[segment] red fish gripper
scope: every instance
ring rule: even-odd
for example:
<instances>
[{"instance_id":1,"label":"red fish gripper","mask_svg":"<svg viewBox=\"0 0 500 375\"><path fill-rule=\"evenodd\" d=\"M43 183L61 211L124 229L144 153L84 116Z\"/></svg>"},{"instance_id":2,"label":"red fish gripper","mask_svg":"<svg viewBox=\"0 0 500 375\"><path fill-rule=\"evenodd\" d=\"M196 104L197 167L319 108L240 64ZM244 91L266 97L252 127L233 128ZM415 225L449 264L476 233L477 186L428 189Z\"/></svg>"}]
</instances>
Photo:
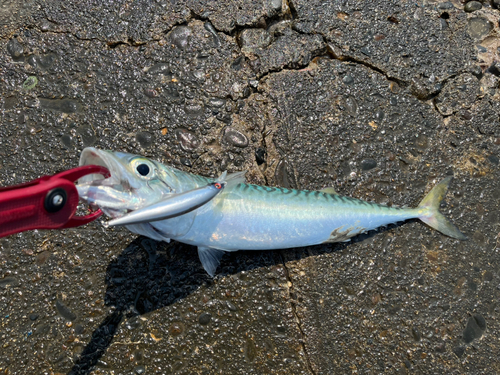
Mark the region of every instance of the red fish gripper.
<instances>
[{"instance_id":1,"label":"red fish gripper","mask_svg":"<svg viewBox=\"0 0 500 375\"><path fill-rule=\"evenodd\" d=\"M90 174L102 174L105 178L110 176L108 169L102 166L92 165L86 165L61 172L51 176L44 176L23 184L0 188L0 238L13 234L34 229L58 229L69 228L84 225L98 218L103 213L100 209L85 216L75 216L79 198L78 192L74 183L80 178Z\"/></svg>"}]
</instances>

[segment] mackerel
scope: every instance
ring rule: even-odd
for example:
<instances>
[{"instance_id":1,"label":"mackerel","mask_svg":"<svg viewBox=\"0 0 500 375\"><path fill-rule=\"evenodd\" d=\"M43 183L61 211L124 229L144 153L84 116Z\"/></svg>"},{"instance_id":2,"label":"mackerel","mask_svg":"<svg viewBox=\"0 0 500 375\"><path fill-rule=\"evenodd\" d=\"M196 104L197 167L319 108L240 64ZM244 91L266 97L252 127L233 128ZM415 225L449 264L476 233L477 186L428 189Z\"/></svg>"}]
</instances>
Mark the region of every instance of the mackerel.
<instances>
[{"instance_id":1,"label":"mackerel","mask_svg":"<svg viewBox=\"0 0 500 375\"><path fill-rule=\"evenodd\" d=\"M224 251L282 249L345 241L357 235L387 225L412 219L418 219L445 235L460 240L465 240L466 236L438 211L453 177L446 177L432 189L416 208L406 208L390 207L336 194L330 187L321 191L301 190L245 184L244 172L227 175L228 182L223 191L202 206L182 215L164 220L129 225L125 226L133 232L158 240L168 241L172 239L198 247L198 253L205 270L213 277ZM184 172L152 160L129 154L86 148L81 154L80 165L94 164L103 165L111 171L111 177L104 179L98 175L87 176L83 179L81 187L77 186L81 198L91 204L97 205L110 217L119 218L133 211L153 205L167 198L211 184L216 180ZM148 169L148 175L139 172Z\"/></svg>"}]
</instances>

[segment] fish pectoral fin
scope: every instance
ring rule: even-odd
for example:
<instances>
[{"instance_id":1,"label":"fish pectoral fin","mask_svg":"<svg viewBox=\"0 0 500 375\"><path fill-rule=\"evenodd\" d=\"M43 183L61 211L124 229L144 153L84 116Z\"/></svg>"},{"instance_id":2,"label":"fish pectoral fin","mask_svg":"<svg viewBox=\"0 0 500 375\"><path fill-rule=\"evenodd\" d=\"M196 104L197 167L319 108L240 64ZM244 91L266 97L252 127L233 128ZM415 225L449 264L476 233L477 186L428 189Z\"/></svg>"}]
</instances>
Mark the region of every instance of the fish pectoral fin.
<instances>
[{"instance_id":1,"label":"fish pectoral fin","mask_svg":"<svg viewBox=\"0 0 500 375\"><path fill-rule=\"evenodd\" d=\"M198 254L201 262L204 268L209 275L213 277L219 264L221 259L225 252L226 251L222 250L211 248L199 246L198 249Z\"/></svg>"},{"instance_id":2,"label":"fish pectoral fin","mask_svg":"<svg viewBox=\"0 0 500 375\"><path fill-rule=\"evenodd\" d=\"M151 238L157 241L164 241L168 243L171 241L167 234L163 232L158 230L149 223L139 223L141 224L126 225L126 228L132 232Z\"/></svg>"},{"instance_id":3,"label":"fish pectoral fin","mask_svg":"<svg viewBox=\"0 0 500 375\"><path fill-rule=\"evenodd\" d=\"M333 187L327 187L318 191L320 191L320 192L328 194L337 195L338 195L338 194Z\"/></svg>"}]
</instances>

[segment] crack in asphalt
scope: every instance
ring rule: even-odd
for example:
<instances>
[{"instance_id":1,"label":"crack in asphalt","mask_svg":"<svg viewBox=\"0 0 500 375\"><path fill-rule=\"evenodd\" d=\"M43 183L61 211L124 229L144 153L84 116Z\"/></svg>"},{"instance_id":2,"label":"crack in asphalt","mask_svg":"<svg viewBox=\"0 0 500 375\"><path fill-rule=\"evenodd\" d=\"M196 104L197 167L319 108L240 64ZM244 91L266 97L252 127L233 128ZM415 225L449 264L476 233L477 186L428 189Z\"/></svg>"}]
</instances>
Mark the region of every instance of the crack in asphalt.
<instances>
[{"instance_id":1,"label":"crack in asphalt","mask_svg":"<svg viewBox=\"0 0 500 375\"><path fill-rule=\"evenodd\" d=\"M324 42L327 46L327 50L328 56L339 61L348 62L364 66L369 69L374 71L384 76L387 80L395 82L399 85L405 88L409 86L408 82L395 77L391 77L388 73L384 71L380 68L366 61L356 58L352 56L348 56L338 53L341 51L339 47L333 43L327 41L326 36L322 35Z\"/></svg>"},{"instance_id":2,"label":"crack in asphalt","mask_svg":"<svg viewBox=\"0 0 500 375\"><path fill-rule=\"evenodd\" d=\"M266 126L264 123L264 127L263 129L260 133L262 138L261 139L261 146L264 150L265 154L265 165L263 169L262 168L261 173L264 179L266 185L269 186L269 182L267 176L265 172L266 172L269 166L268 167L267 156L267 144L265 139L268 134L269 134Z\"/></svg>"},{"instance_id":3,"label":"crack in asphalt","mask_svg":"<svg viewBox=\"0 0 500 375\"><path fill-rule=\"evenodd\" d=\"M300 70L308 67L315 58L323 57L351 63L361 65L384 76L388 80L396 83L403 88L407 88L411 86L409 82L390 75L382 69L367 61L351 56L342 54L340 47L329 41L326 36L320 33L305 33L295 28L292 23L291 29L302 35L321 35L323 41L326 46L326 50L322 50L312 54L307 63L292 63L286 64L282 67L269 70L262 74L256 74L256 78L260 82L273 74L288 70ZM240 50L241 55L245 57L237 40L237 36L244 30L253 27L243 26L235 26L230 33L218 29L214 26L209 17L205 17L196 13L190 8L190 15L188 19L178 23L173 24L171 28L162 31L163 34L167 34L177 26L187 24L193 20L198 20L209 24L205 27L217 40L217 36L214 31L235 39L235 42ZM109 48L113 49L121 45L136 48L158 40L153 38L149 41L144 41L138 42L130 38L125 40L109 41L98 37L86 38L82 37L76 33L68 31L43 30L35 26L30 27L41 33L68 34L81 41L92 41L96 40L107 44ZM285 1L287 10L283 13L270 17L264 17L264 22L268 25L274 22L287 21L298 19L298 15L295 6L291 0ZM433 99L438 96L448 81L468 71L461 71L457 73L449 76L439 82L442 86L438 91L423 95L418 95L409 90L411 95L421 101L428 101ZM448 117L442 114L438 111L434 101L433 105L438 114L444 118ZM257 91L250 87L251 92Z\"/></svg>"},{"instance_id":4,"label":"crack in asphalt","mask_svg":"<svg viewBox=\"0 0 500 375\"><path fill-rule=\"evenodd\" d=\"M463 70L459 72L449 76L444 79L440 82L439 82L442 86L439 92L435 93L435 94L430 96L428 100L431 100L432 102L433 107L438 114L444 119L455 115L457 113L455 112L451 113L453 114L448 115L442 114L439 109L438 109L436 100L434 100L444 88L447 83L451 80L464 74L469 73L471 73L467 70ZM486 97L486 95L484 96L477 96L474 102L474 104L482 101L484 97ZM480 79L478 79L479 83Z\"/></svg>"},{"instance_id":5,"label":"crack in asphalt","mask_svg":"<svg viewBox=\"0 0 500 375\"><path fill-rule=\"evenodd\" d=\"M311 374L316 375L311 363L310 357L307 350L306 345L306 335L302 327L302 323L300 318L297 313L295 303L297 302L293 299L292 294L294 289L293 282L288 269L284 258L282 252L279 252L280 256L284 268L287 281L292 285L288 287L289 295L289 299L292 310L292 312L297 323L297 326L301 335L301 339L298 341L301 346L303 351L306 364L308 369Z\"/></svg>"},{"instance_id":6,"label":"crack in asphalt","mask_svg":"<svg viewBox=\"0 0 500 375\"><path fill-rule=\"evenodd\" d=\"M382 75L388 80L396 83L402 87L407 88L412 85L410 82L391 76L382 69L367 61L352 56L344 55L339 47L332 42L328 41L327 37L321 33L305 33L295 28L292 23L291 28L300 34L305 35L321 35L326 46L326 54L322 51L318 53L311 54L311 58L307 64L289 63L280 68L272 69L262 75L256 74L256 78L260 81L266 78L267 76L287 70L300 70L306 68L315 58L322 57L327 57L341 61L361 65ZM180 22L173 24L171 28L163 31L166 35L177 26L187 24L192 20L196 20L203 21L209 25L205 27L217 40L217 36L214 31L221 33L234 39L239 48L241 54L241 47L237 41L237 37L243 30L254 27L245 25L241 26L236 26L229 32L217 29L213 24L209 17L205 17L197 13L193 10L189 8L190 14L189 18ZM139 47L158 40L153 38L149 41L137 42L130 38L124 41L107 41L98 37L88 38L84 38L75 33L68 31L64 31L42 30L35 26L30 27L42 33L69 34L79 40L86 41L98 40L106 44L111 48L115 48L121 45L133 47ZM295 20L299 19L298 13L292 0L284 0L282 10L272 17L263 17L265 25L273 24L275 22ZM438 91L423 95L419 95L409 90L411 95L421 101L431 101L437 113L444 118L449 117L439 112L433 99L437 97L448 81L468 71L464 70L449 76L438 82L442 86ZM49 19L50 22L57 23ZM254 92L256 91L249 87Z\"/></svg>"},{"instance_id":7,"label":"crack in asphalt","mask_svg":"<svg viewBox=\"0 0 500 375\"><path fill-rule=\"evenodd\" d=\"M145 45L151 42L157 42L157 40L153 39L149 41L138 42L129 37L125 41L121 40L113 41L105 40L98 37L86 38L80 36L76 33L70 31L48 30L43 30L34 26L29 29L35 30L42 34L64 34L73 36L76 39L82 41L97 41L106 44L109 48L113 49L121 45L125 45L130 47L135 48Z\"/></svg>"}]
</instances>

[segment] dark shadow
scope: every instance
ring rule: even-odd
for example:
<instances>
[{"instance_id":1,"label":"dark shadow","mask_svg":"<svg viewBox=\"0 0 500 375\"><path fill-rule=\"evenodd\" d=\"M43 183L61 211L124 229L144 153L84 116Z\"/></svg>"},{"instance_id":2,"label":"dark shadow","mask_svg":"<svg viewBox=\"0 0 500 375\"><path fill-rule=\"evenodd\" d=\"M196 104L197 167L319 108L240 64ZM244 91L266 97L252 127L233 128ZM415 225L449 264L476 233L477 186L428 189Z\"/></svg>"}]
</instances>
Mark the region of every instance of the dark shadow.
<instances>
[{"instance_id":1,"label":"dark shadow","mask_svg":"<svg viewBox=\"0 0 500 375\"><path fill-rule=\"evenodd\" d=\"M170 244L159 242L143 237L139 237L130 244L107 268L105 281L107 288L104 299L105 305L113 307L115 311L105 318L98 328L93 333L91 339L69 373L72 375L89 374L110 345L120 323L124 319L129 319L172 304L190 294L202 285L212 283L212 279L207 275L199 262L196 248L175 242Z\"/></svg>"},{"instance_id":2,"label":"dark shadow","mask_svg":"<svg viewBox=\"0 0 500 375\"><path fill-rule=\"evenodd\" d=\"M135 240L108 266L105 281L107 288L104 300L105 304L114 308L114 312L106 317L100 325L93 333L91 339L70 371L68 375L89 375L111 343L120 323L127 318L132 325L134 317L168 306L186 297L203 285L212 285L213 279L207 275L200 262L195 247L173 241L169 244L152 240L144 237L140 237ZM351 242L272 251L241 251L228 253L223 257L216 278L262 267L267 267L283 263L285 252L287 260L298 260L314 254L323 254L343 250L350 243L364 241L395 226L391 224L389 228L371 232L354 237Z\"/></svg>"}]
</instances>

